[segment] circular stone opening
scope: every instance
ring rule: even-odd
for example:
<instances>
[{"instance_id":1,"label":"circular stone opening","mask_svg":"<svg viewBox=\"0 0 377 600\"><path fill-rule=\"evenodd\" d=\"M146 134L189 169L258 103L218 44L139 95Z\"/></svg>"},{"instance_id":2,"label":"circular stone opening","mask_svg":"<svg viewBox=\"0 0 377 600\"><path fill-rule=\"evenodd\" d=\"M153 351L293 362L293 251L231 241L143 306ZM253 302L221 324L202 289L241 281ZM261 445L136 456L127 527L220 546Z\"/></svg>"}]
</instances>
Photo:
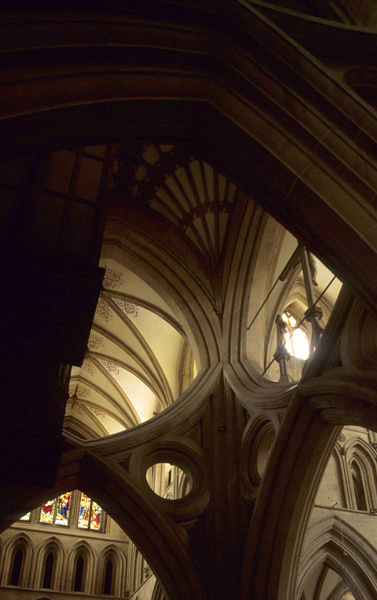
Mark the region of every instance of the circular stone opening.
<instances>
[{"instance_id":1,"label":"circular stone opening","mask_svg":"<svg viewBox=\"0 0 377 600\"><path fill-rule=\"evenodd\" d=\"M147 482L153 492L162 498L170 500L176 500L187 496L192 487L192 477L175 464L167 463L157 463L148 468L146 475Z\"/></svg>"},{"instance_id":2,"label":"circular stone opening","mask_svg":"<svg viewBox=\"0 0 377 600\"><path fill-rule=\"evenodd\" d=\"M275 437L273 429L268 429L262 436L258 445L257 456L257 471L260 478L262 479L272 447L274 443Z\"/></svg>"}]
</instances>

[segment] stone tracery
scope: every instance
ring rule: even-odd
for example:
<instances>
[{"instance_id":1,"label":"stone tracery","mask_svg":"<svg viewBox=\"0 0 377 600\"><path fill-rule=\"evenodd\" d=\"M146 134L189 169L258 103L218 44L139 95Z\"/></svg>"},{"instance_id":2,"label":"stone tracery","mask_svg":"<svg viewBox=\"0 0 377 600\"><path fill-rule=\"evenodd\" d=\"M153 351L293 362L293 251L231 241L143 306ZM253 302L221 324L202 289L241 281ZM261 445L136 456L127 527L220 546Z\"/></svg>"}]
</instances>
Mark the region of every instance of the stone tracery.
<instances>
[{"instance_id":1,"label":"stone tracery","mask_svg":"<svg viewBox=\"0 0 377 600\"><path fill-rule=\"evenodd\" d=\"M122 322L141 344L142 310L152 310L188 339L199 371L195 381L176 400L167 377L143 341L146 359L132 366L115 358L112 364L143 375L159 401L156 418L141 424L125 394L118 389L101 361L113 361L101 345L107 342L105 328L97 322L89 340L90 360L99 365L98 372L119 397L105 413L127 431L107 430L97 417L98 406L81 396L80 406L87 418L80 429L74 416L68 423L55 493L71 489L73 480L95 495L130 533L151 562L169 598L208 598L232 593L241 585L241 598L292 599L297 589L299 556L313 496L341 426L346 423L377 428L375 382L375 217L371 209L376 175L373 162L375 115L313 57L267 20L268 7L252 2L236 6L231 16L220 11L211 36L198 18L189 28L178 28L168 8L153 32L150 24L138 33L140 44L152 49L156 75L135 64L134 75L128 74L137 102L125 98L124 83L109 71L110 59L94 77L77 47L77 86L63 60L55 80L57 97L42 95L32 71L18 85L18 94L12 96L13 83L4 84L4 117L31 112L30 122L42 124L43 140L64 145L68 137L76 145L76 134L46 128L47 108L63 116L70 115L68 130L81 110L98 117L113 109L111 120L131 136L133 128L114 116L122 101L129 106L129 120L145 132L145 118L151 118L153 152L147 144L133 173L139 183L125 189L141 202L116 200L113 184L104 238L105 261L113 252L122 266L132 267L169 306L141 304L137 319ZM247 338L246 325L251 307L259 307L273 268L258 287L260 256L268 256L274 242L266 234L281 227L269 220L263 205L309 244L350 285L358 300L344 289L300 384L270 382L256 367L259 357L249 352L253 337L259 339L262 326ZM157 215L149 211L142 187L158 194L178 165L188 173L187 161L173 161L170 148L156 152L162 123L171 137L188 137L181 111L192 98L200 127L191 114L189 121L202 136L196 143L203 152L202 165L213 165L214 182L222 186L221 167L226 165L242 189L222 211L220 199L191 207L176 180L187 208L173 224L167 202L154 199ZM185 502L167 507L143 490L142 469L134 467L152 445L159 449L154 459L184 461L197 476ZM185 55L201 76L186 71L186 79L162 67L161 43L170 57L171 47ZM263 478L261 465L250 465L248 456L260 447L264 428L275 430L275 440ZM6 524L46 497L40 489L28 499L21 488L14 511L2 512ZM17 134L10 142L10 152L34 144L27 125L21 135L10 118L4 125ZM80 178L71 183L78 197L67 194L67 211L86 206ZM131 316L106 294L101 298L114 323ZM123 41L134 37L136 25L128 15L114 27ZM83 40L94 24L78 19L71 27ZM140 96L154 109L164 103L153 118L138 110ZM295 15L274 16L293 36ZM74 161L96 160L88 145L75 153ZM359 36L351 27L332 27L337 35ZM224 557L216 547L218 541L229 541L229 553ZM64 38L58 18L51 26L58 41ZM159 181L160 153L170 165ZM198 544L197 529L204 520L205 545ZM203 38L216 66L204 61ZM78 137L91 141L83 118ZM229 28L228 38L235 42L227 48L223 40L224 22ZM112 137L110 130L90 134L99 139ZM210 75L194 59L198 52L206 69L214 68ZM325 29L327 24L317 20L306 26ZM149 49L133 54L142 64ZM56 97L64 98L63 105L76 104L75 109L62 108ZM315 36L311 35L308 43L315 56ZM27 35L32 48L35 33L31 27ZM117 47L119 62L127 43ZM208 18L206 6L194 10ZM92 383L87 396L99 393ZM111 145L102 154L110 161ZM72 376L76 387L83 375ZM221 225L221 215L227 215L227 225ZM191 541L199 553L193 557ZM220 244L220 227L226 234ZM129 295L121 300L135 304ZM96 33L100 45L103 30ZM112 344L118 340L110 331ZM372 597L367 584L363 590Z\"/></svg>"}]
</instances>

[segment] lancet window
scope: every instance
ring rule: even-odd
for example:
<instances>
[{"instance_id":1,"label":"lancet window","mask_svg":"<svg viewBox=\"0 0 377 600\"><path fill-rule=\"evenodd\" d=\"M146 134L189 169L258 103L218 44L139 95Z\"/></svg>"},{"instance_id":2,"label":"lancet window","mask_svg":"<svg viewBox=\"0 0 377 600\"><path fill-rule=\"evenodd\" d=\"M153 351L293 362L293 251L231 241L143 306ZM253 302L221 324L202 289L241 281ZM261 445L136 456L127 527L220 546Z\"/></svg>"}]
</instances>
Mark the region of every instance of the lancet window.
<instances>
[{"instance_id":1,"label":"lancet window","mask_svg":"<svg viewBox=\"0 0 377 600\"><path fill-rule=\"evenodd\" d=\"M81 554L77 557L75 565L74 582L73 590L79 592L83 591L83 584L85 564L84 558Z\"/></svg>"},{"instance_id":2,"label":"lancet window","mask_svg":"<svg viewBox=\"0 0 377 600\"><path fill-rule=\"evenodd\" d=\"M52 580L54 567L55 559L54 553L52 551L47 554L47 555L45 559L44 570L43 580L42 587L45 589L50 589L52 586Z\"/></svg>"},{"instance_id":3,"label":"lancet window","mask_svg":"<svg viewBox=\"0 0 377 600\"><path fill-rule=\"evenodd\" d=\"M291 355L297 358L305 360L309 357L309 342L308 335L302 327L298 327L299 323L297 318L291 311L287 310L282 315L282 319L286 325L285 340L285 344L286 348Z\"/></svg>"},{"instance_id":4,"label":"lancet window","mask_svg":"<svg viewBox=\"0 0 377 600\"><path fill-rule=\"evenodd\" d=\"M106 561L105 572L104 586L103 593L106 595L112 595L113 579L113 562L111 558L110 558Z\"/></svg>"},{"instance_id":5,"label":"lancet window","mask_svg":"<svg viewBox=\"0 0 377 600\"><path fill-rule=\"evenodd\" d=\"M9 583L14 586L18 586L20 582L22 567L24 558L24 554L23 550L20 546L15 552L13 557L12 566L10 574L10 579Z\"/></svg>"}]
</instances>

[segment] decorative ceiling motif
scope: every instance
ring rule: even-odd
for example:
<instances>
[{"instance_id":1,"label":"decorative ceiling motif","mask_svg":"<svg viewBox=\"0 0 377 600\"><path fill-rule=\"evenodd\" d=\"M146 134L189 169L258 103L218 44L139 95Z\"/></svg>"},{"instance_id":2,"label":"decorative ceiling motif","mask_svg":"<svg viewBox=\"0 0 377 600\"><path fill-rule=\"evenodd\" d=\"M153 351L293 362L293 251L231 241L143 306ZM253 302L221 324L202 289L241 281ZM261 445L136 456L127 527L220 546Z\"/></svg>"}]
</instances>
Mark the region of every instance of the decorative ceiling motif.
<instances>
[{"instance_id":1,"label":"decorative ceiling motif","mask_svg":"<svg viewBox=\"0 0 377 600\"><path fill-rule=\"evenodd\" d=\"M181 329L170 309L155 291L133 273L113 260L106 259L106 270L103 282L103 291L100 295L88 343L87 353L81 368L75 367L71 371L70 396L66 413L66 427L68 431L86 439L101 437L117 433L151 418L174 401L190 381L184 383L180 371L182 356L187 354L187 343L181 333Z\"/></svg>"},{"instance_id":2,"label":"decorative ceiling motif","mask_svg":"<svg viewBox=\"0 0 377 600\"><path fill-rule=\"evenodd\" d=\"M88 373L93 376L97 373L97 371L92 360L89 359L91 358L85 358L81 368Z\"/></svg>"},{"instance_id":3,"label":"decorative ceiling motif","mask_svg":"<svg viewBox=\"0 0 377 600\"><path fill-rule=\"evenodd\" d=\"M69 386L69 395L72 400L76 399L79 397L86 397L90 395L90 389L79 384L73 385L75 384L73 384Z\"/></svg>"},{"instance_id":4,"label":"decorative ceiling motif","mask_svg":"<svg viewBox=\"0 0 377 600\"><path fill-rule=\"evenodd\" d=\"M88 344L88 349L91 350L97 350L102 347L103 347L104 343L102 337L92 332L91 332L89 337Z\"/></svg>"},{"instance_id":5,"label":"decorative ceiling motif","mask_svg":"<svg viewBox=\"0 0 377 600\"><path fill-rule=\"evenodd\" d=\"M109 288L114 289L122 285L124 279L124 275L121 271L117 271L113 269L106 267L106 269L103 281L103 285L105 288Z\"/></svg>"},{"instance_id":6,"label":"decorative ceiling motif","mask_svg":"<svg viewBox=\"0 0 377 600\"><path fill-rule=\"evenodd\" d=\"M133 317L137 317L138 315L138 306L132 303L126 301L119 298L113 298L113 300L117 305L124 312L128 315L132 315Z\"/></svg>"},{"instance_id":7,"label":"decorative ceiling motif","mask_svg":"<svg viewBox=\"0 0 377 600\"><path fill-rule=\"evenodd\" d=\"M99 358L98 360L103 367L110 373L113 373L119 375L119 366L114 363L110 361Z\"/></svg>"},{"instance_id":8,"label":"decorative ceiling motif","mask_svg":"<svg viewBox=\"0 0 377 600\"><path fill-rule=\"evenodd\" d=\"M113 178L112 193L114 198L130 207L137 205L140 209L157 215L160 223L162 218L180 236L184 238L186 243L199 257L200 262L206 270L206 277L211 287L217 314L222 315L225 288L228 271L224 266L229 243L239 234L231 235L233 216L239 217L244 210L245 202L252 202L236 185L214 167L203 160L195 157L189 150L178 145L136 144L123 144L117 147L117 158Z\"/></svg>"},{"instance_id":9,"label":"decorative ceiling motif","mask_svg":"<svg viewBox=\"0 0 377 600\"><path fill-rule=\"evenodd\" d=\"M111 312L110 307L103 296L101 295L100 294L97 304L96 311L96 315L97 315L106 321L106 322L113 318L113 314Z\"/></svg>"},{"instance_id":10,"label":"decorative ceiling motif","mask_svg":"<svg viewBox=\"0 0 377 600\"><path fill-rule=\"evenodd\" d=\"M122 144L116 148L117 161L113 175L112 202L130 210L124 212L125 223L132 210L132 219L146 218L150 226L148 235L166 234L166 238L153 240L158 244L169 244L169 251L178 263L182 258L194 279L203 290L213 317L217 315L222 327L231 327L223 317L228 274L235 271L232 261L244 256L246 247L251 248L257 238L265 246L259 245L254 270L261 269L260 285L254 284L250 305L250 321L269 290L263 287L266 276L271 286L297 244L297 240L270 218L228 178L181 146L148 144ZM196 373L191 350L184 336L183 330L170 307L146 281L127 268L115 245L106 242L101 266L105 268L102 292L99 296L85 359L81 368L73 367L71 377L73 401L69 407L68 430L87 439L115 434L144 422L171 405L191 382ZM278 306L280 313L285 307L287 285L282 281L283 290L278 285L246 340L248 356L257 362L266 365L270 359L268 352L273 346L271 333ZM266 333L265 346L252 344L256 333ZM329 282L318 273L321 290ZM80 406L81 412L73 410L75 404ZM271 263L267 274L266 261ZM273 366L267 376L273 376Z\"/></svg>"},{"instance_id":11,"label":"decorative ceiling motif","mask_svg":"<svg viewBox=\"0 0 377 600\"><path fill-rule=\"evenodd\" d=\"M229 215L239 192L236 185L210 165L176 146L158 145L150 144L136 146L119 146L117 154L117 170L115 175L114 191L125 193L129 202L139 201L146 204L164 217L181 232L185 234L201 253L207 264L213 267L222 261Z\"/></svg>"}]
</instances>

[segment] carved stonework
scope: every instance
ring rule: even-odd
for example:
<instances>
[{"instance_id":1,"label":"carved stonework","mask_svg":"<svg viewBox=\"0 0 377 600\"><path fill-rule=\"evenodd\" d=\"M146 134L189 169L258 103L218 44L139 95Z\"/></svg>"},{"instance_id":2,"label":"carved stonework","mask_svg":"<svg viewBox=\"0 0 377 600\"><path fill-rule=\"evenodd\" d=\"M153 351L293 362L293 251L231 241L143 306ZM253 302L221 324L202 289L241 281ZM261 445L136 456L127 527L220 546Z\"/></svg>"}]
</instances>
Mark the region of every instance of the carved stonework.
<instances>
[{"instance_id":1,"label":"carved stonework","mask_svg":"<svg viewBox=\"0 0 377 600\"><path fill-rule=\"evenodd\" d=\"M119 366L114 363L105 359L98 359L98 360L103 367L110 373L113 373L118 375L120 371L119 370Z\"/></svg>"},{"instance_id":2,"label":"carved stonework","mask_svg":"<svg viewBox=\"0 0 377 600\"><path fill-rule=\"evenodd\" d=\"M82 367L81 368L89 374L93 376L96 375L97 371L93 363L90 359L86 358L83 363Z\"/></svg>"},{"instance_id":3,"label":"carved stonework","mask_svg":"<svg viewBox=\"0 0 377 600\"><path fill-rule=\"evenodd\" d=\"M90 405L91 406L87 406L88 410L97 417L99 417L103 419L106 417L106 413L103 411L95 407Z\"/></svg>"},{"instance_id":4,"label":"carved stonework","mask_svg":"<svg viewBox=\"0 0 377 600\"><path fill-rule=\"evenodd\" d=\"M102 336L92 333L91 333L89 337L88 344L88 348L91 350L97 350L104 346L104 344Z\"/></svg>"},{"instance_id":5,"label":"carved stonework","mask_svg":"<svg viewBox=\"0 0 377 600\"><path fill-rule=\"evenodd\" d=\"M79 397L86 397L90 395L91 393L90 389L80 384L76 385L73 384L69 386L69 392L70 398L73 398L74 396Z\"/></svg>"},{"instance_id":6,"label":"carved stonework","mask_svg":"<svg viewBox=\"0 0 377 600\"><path fill-rule=\"evenodd\" d=\"M67 403L66 408L67 411L74 411L81 415L83 411L79 403L75 402L73 402L69 400Z\"/></svg>"},{"instance_id":7,"label":"carved stonework","mask_svg":"<svg viewBox=\"0 0 377 600\"><path fill-rule=\"evenodd\" d=\"M103 287L105 288L109 288L113 289L122 285L124 281L124 274L120 271L118 271L114 269L106 267L106 270L105 275L103 281Z\"/></svg>"},{"instance_id":8,"label":"carved stonework","mask_svg":"<svg viewBox=\"0 0 377 600\"><path fill-rule=\"evenodd\" d=\"M138 312L139 308L138 306L134 304L118 298L113 298L113 300L122 311L126 314L134 317L138 317Z\"/></svg>"},{"instance_id":9,"label":"carved stonework","mask_svg":"<svg viewBox=\"0 0 377 600\"><path fill-rule=\"evenodd\" d=\"M98 300L96 311L96 315L97 315L102 318L107 322L113 318L113 313L112 315L111 309L109 305L104 298L104 297L100 296Z\"/></svg>"}]
</instances>

